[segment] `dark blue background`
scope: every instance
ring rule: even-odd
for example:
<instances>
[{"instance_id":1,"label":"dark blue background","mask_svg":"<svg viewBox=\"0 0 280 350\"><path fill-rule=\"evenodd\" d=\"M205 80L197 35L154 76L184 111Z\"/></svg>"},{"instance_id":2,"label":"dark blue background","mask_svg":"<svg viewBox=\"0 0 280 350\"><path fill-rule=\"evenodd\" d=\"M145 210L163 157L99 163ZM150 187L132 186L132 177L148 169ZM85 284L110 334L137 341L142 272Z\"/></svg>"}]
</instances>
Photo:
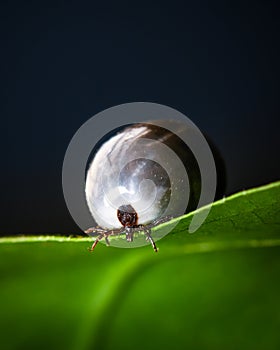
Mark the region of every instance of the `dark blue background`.
<instances>
[{"instance_id":1,"label":"dark blue background","mask_svg":"<svg viewBox=\"0 0 280 350\"><path fill-rule=\"evenodd\" d=\"M155 102L171 106L187 115L205 132L212 138L223 154L228 172L228 193L262 184L279 178L279 13L275 2L200 1L192 2L115 2L111 3L60 1L53 2L31 1L1 1L1 8L1 179L1 234L30 233L81 233L69 215L62 195L61 174L63 158L69 141L80 125L97 112L121 103L139 101Z\"/></svg>"}]
</instances>

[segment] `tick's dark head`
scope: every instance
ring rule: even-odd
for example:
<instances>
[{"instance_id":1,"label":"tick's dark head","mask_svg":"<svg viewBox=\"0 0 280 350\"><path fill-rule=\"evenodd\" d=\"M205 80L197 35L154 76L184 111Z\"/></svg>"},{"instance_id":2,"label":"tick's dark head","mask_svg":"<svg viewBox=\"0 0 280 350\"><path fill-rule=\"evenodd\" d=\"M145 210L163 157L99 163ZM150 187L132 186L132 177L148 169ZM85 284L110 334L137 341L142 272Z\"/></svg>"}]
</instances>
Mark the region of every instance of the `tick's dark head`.
<instances>
[{"instance_id":1,"label":"tick's dark head","mask_svg":"<svg viewBox=\"0 0 280 350\"><path fill-rule=\"evenodd\" d=\"M137 225L138 218L137 213L134 208L130 205L123 205L118 208L117 215L118 219L123 226L126 227L132 227Z\"/></svg>"}]
</instances>

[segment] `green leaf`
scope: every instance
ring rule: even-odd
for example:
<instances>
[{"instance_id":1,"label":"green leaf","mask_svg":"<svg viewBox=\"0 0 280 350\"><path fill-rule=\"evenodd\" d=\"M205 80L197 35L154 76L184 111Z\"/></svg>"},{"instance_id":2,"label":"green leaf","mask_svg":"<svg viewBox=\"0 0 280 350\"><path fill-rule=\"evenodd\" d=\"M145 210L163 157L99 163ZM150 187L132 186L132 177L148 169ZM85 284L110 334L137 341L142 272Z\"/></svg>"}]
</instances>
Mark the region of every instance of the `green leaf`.
<instances>
[{"instance_id":1,"label":"green leaf","mask_svg":"<svg viewBox=\"0 0 280 350\"><path fill-rule=\"evenodd\" d=\"M139 349L262 349L280 349L280 298L280 181L263 187L239 193L214 204L206 221L196 233L189 234L187 229L194 213L175 220L179 222L174 231L158 242L159 253L154 253L151 247L132 249L119 249L99 244L93 254L86 251L90 243L90 238L46 237L25 237L1 238L0 243L0 345L1 349Z\"/></svg>"}]
</instances>

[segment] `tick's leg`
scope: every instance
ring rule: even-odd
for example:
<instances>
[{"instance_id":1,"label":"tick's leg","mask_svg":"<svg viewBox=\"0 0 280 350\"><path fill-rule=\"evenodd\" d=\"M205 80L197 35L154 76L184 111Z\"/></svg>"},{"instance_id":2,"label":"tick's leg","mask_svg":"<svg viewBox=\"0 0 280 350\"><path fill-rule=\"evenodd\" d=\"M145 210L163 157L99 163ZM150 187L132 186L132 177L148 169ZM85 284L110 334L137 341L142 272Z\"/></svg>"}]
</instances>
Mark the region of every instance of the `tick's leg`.
<instances>
[{"instance_id":1,"label":"tick's leg","mask_svg":"<svg viewBox=\"0 0 280 350\"><path fill-rule=\"evenodd\" d=\"M134 241L133 240L133 233L143 231L146 236L146 241L150 242L155 252L158 252L158 250L154 241L152 237L151 236L151 232L150 228L156 226L152 223L149 225L138 225L132 228L128 227L126 227L126 238L128 242Z\"/></svg>"},{"instance_id":2,"label":"tick's leg","mask_svg":"<svg viewBox=\"0 0 280 350\"><path fill-rule=\"evenodd\" d=\"M88 229L83 232L87 234L88 234L92 233L96 231L96 228L92 227L93 228L88 228Z\"/></svg>"},{"instance_id":3,"label":"tick's leg","mask_svg":"<svg viewBox=\"0 0 280 350\"><path fill-rule=\"evenodd\" d=\"M104 238L107 246L111 245L108 237L112 235L116 235L121 233L124 232L124 228L112 230L105 229L98 227L94 227L96 228L90 228L84 232L93 236L93 233L98 234L98 235L94 242L89 250L92 251L93 251L98 242L103 238Z\"/></svg>"},{"instance_id":4,"label":"tick's leg","mask_svg":"<svg viewBox=\"0 0 280 350\"><path fill-rule=\"evenodd\" d=\"M112 230L108 231L107 230L104 234L105 241L107 246L110 246L110 242L108 237L112 235L115 236L113 235L117 235L124 232L124 229L122 228L120 229Z\"/></svg>"},{"instance_id":5,"label":"tick's leg","mask_svg":"<svg viewBox=\"0 0 280 350\"><path fill-rule=\"evenodd\" d=\"M155 252L158 252L158 250L154 241L152 237L151 238L151 234L150 229L145 229L145 231L144 231L146 236L147 242L148 240L151 244Z\"/></svg>"},{"instance_id":6,"label":"tick's leg","mask_svg":"<svg viewBox=\"0 0 280 350\"><path fill-rule=\"evenodd\" d=\"M93 234L94 234L98 235L94 242L89 250L90 251L92 252L100 240L104 237L104 233L107 231L99 227L93 227L84 231L85 233L93 236Z\"/></svg>"},{"instance_id":7,"label":"tick's leg","mask_svg":"<svg viewBox=\"0 0 280 350\"><path fill-rule=\"evenodd\" d=\"M107 235L106 237L105 235L105 241L107 246L110 246L110 242Z\"/></svg>"},{"instance_id":8,"label":"tick's leg","mask_svg":"<svg viewBox=\"0 0 280 350\"><path fill-rule=\"evenodd\" d=\"M103 237L103 235L99 235L95 240L91 247L90 249L89 247L89 251L93 252L91 251L93 251L95 247L98 243Z\"/></svg>"},{"instance_id":9,"label":"tick's leg","mask_svg":"<svg viewBox=\"0 0 280 350\"><path fill-rule=\"evenodd\" d=\"M103 228L96 226L98 227L93 227L89 228L83 232L90 235L92 233L100 234L105 233L109 230L105 229L103 229Z\"/></svg>"}]
</instances>

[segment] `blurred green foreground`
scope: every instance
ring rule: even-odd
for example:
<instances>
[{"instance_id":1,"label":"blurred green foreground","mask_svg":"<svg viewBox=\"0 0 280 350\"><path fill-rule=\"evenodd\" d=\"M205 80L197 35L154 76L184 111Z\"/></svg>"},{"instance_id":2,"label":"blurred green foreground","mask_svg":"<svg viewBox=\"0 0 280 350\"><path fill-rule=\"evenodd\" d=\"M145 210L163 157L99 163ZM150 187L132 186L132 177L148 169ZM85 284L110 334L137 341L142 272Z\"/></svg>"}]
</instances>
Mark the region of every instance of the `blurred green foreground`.
<instances>
[{"instance_id":1,"label":"blurred green foreground","mask_svg":"<svg viewBox=\"0 0 280 350\"><path fill-rule=\"evenodd\" d=\"M29 242L21 243L17 240L2 239L0 245L0 344L1 350L14 349L135 349L193 349L263 349L267 350L280 349L280 182L235 195L226 200L215 203L205 224L194 234L188 234L187 228L193 214L186 215L173 232L158 242L160 252L155 254L150 246L136 249L119 249L99 244L93 254L87 251L90 242L84 240L59 242Z\"/></svg>"}]
</instances>

